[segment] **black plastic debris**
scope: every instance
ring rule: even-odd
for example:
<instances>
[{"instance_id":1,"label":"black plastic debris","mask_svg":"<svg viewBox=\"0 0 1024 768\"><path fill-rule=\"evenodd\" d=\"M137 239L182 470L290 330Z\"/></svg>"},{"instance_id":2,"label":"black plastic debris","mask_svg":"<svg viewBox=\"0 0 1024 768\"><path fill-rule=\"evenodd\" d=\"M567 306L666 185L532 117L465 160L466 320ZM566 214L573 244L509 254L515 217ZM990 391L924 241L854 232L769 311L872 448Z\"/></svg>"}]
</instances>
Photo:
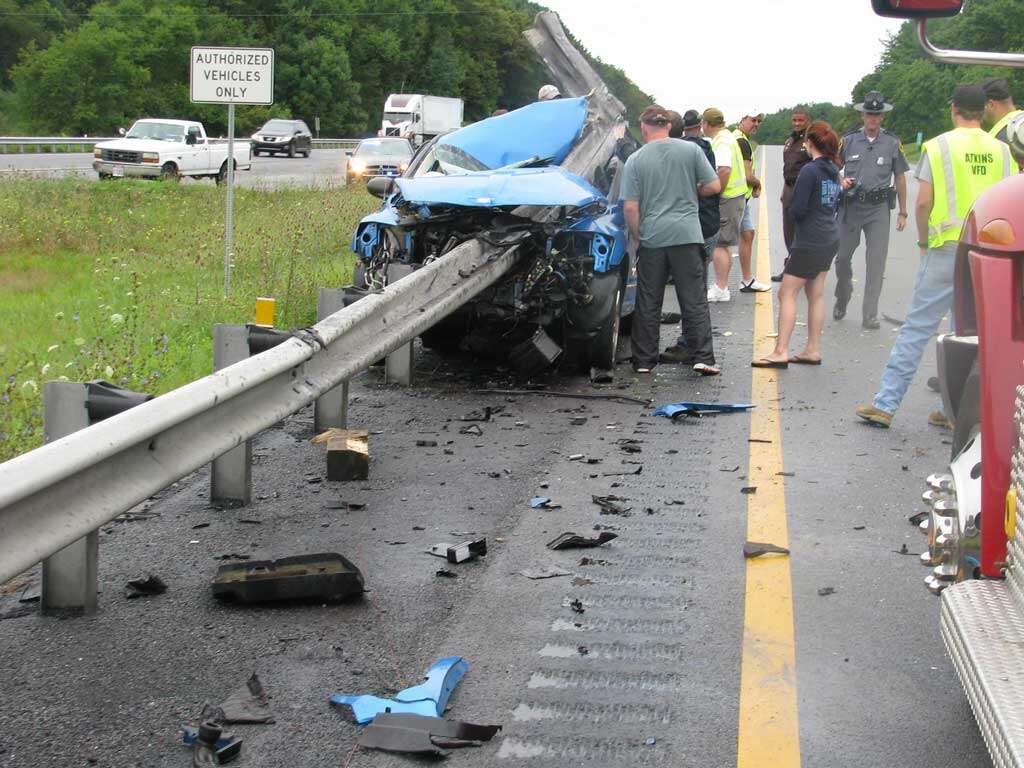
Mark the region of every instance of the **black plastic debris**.
<instances>
[{"instance_id":1,"label":"black plastic debris","mask_svg":"<svg viewBox=\"0 0 1024 768\"><path fill-rule=\"evenodd\" d=\"M435 577L450 578L457 578L457 573L453 572L446 569L440 569L435 572Z\"/></svg>"},{"instance_id":2,"label":"black plastic debris","mask_svg":"<svg viewBox=\"0 0 1024 768\"><path fill-rule=\"evenodd\" d=\"M640 444L643 441L630 438L623 438L616 441L617 444L622 451L628 453L633 454L641 452L642 448Z\"/></svg>"},{"instance_id":3,"label":"black plastic debris","mask_svg":"<svg viewBox=\"0 0 1024 768\"><path fill-rule=\"evenodd\" d=\"M254 561L247 563L230 564L219 567L212 584L213 594L217 599L245 603L310 600L337 601L360 595L364 590L363 576L357 567L339 553L322 553L283 558L271 561Z\"/></svg>"},{"instance_id":4,"label":"black plastic debris","mask_svg":"<svg viewBox=\"0 0 1024 768\"><path fill-rule=\"evenodd\" d=\"M834 587L828 586L817 589L818 596L828 596L834 594L836 591Z\"/></svg>"},{"instance_id":5,"label":"black plastic debris","mask_svg":"<svg viewBox=\"0 0 1024 768\"><path fill-rule=\"evenodd\" d=\"M215 750L218 764L223 765L228 763L237 758L240 753L242 745L242 739L229 732L221 732L215 743ZM199 734L199 729L193 726L182 726L181 731L183 745L192 746L196 744Z\"/></svg>"},{"instance_id":6,"label":"black plastic debris","mask_svg":"<svg viewBox=\"0 0 1024 768\"><path fill-rule=\"evenodd\" d=\"M614 495L602 496L592 495L592 502L601 508L600 514L605 515L629 516L631 512L632 507L626 507L616 502L626 501L625 498Z\"/></svg>"},{"instance_id":7,"label":"black plastic debris","mask_svg":"<svg viewBox=\"0 0 1024 768\"><path fill-rule=\"evenodd\" d=\"M550 367L562 353L562 349L542 328L538 328L534 336L517 345L510 350L508 359L511 365L522 375L527 375Z\"/></svg>"},{"instance_id":8,"label":"black plastic debris","mask_svg":"<svg viewBox=\"0 0 1024 768\"><path fill-rule=\"evenodd\" d=\"M601 473L601 476L606 477L621 476L625 476L640 475L643 469L643 465L641 464L636 467L636 470L617 472L609 472Z\"/></svg>"},{"instance_id":9,"label":"black plastic debris","mask_svg":"<svg viewBox=\"0 0 1024 768\"><path fill-rule=\"evenodd\" d=\"M391 752L428 755L443 757L448 749L479 746L484 742L490 741L502 727L495 725L480 725L413 714L385 712L377 715L372 722L362 731L358 743L361 747Z\"/></svg>"},{"instance_id":10,"label":"black plastic debris","mask_svg":"<svg viewBox=\"0 0 1024 768\"><path fill-rule=\"evenodd\" d=\"M367 505L363 503L347 501L342 500L338 502L332 502L325 505L325 509L330 510L361 511L365 509Z\"/></svg>"},{"instance_id":11,"label":"black plastic debris","mask_svg":"<svg viewBox=\"0 0 1024 768\"><path fill-rule=\"evenodd\" d=\"M459 420L468 422L475 421L487 422L491 420L491 415L502 408L494 409L490 406L485 406L484 410L474 410L462 416Z\"/></svg>"},{"instance_id":12,"label":"black plastic debris","mask_svg":"<svg viewBox=\"0 0 1024 768\"><path fill-rule=\"evenodd\" d=\"M744 557L748 559L759 557L766 554L779 554L790 555L789 549L769 543L748 541L744 543L743 551Z\"/></svg>"},{"instance_id":13,"label":"black plastic debris","mask_svg":"<svg viewBox=\"0 0 1024 768\"><path fill-rule=\"evenodd\" d=\"M273 724L275 720L269 706L269 699L257 674L253 673L245 684L232 692L224 702L217 706L205 705L201 716L202 721L218 724Z\"/></svg>"},{"instance_id":14,"label":"black plastic debris","mask_svg":"<svg viewBox=\"0 0 1024 768\"><path fill-rule=\"evenodd\" d=\"M577 599L573 599L569 604L570 609L575 613L580 614L584 613L585 609L581 600Z\"/></svg>"},{"instance_id":15,"label":"black plastic debris","mask_svg":"<svg viewBox=\"0 0 1024 768\"><path fill-rule=\"evenodd\" d=\"M445 558L449 563L456 564L468 561L487 554L487 545L486 538L480 538L475 540L466 541L458 544L451 544L443 542L432 545L426 552L432 555Z\"/></svg>"},{"instance_id":16,"label":"black plastic debris","mask_svg":"<svg viewBox=\"0 0 1024 768\"><path fill-rule=\"evenodd\" d=\"M149 573L142 577L128 581L125 587L125 597L131 599L154 596L162 594L166 592L167 586L160 577L154 574Z\"/></svg>"},{"instance_id":17,"label":"black plastic debris","mask_svg":"<svg viewBox=\"0 0 1024 768\"><path fill-rule=\"evenodd\" d=\"M547 544L548 549L559 550L577 548L591 548L599 546L617 538L617 534L605 531L602 531L597 538L588 538L572 532L565 532L560 535Z\"/></svg>"},{"instance_id":18,"label":"black plastic debris","mask_svg":"<svg viewBox=\"0 0 1024 768\"><path fill-rule=\"evenodd\" d=\"M437 447L437 440L416 440L416 447Z\"/></svg>"},{"instance_id":19,"label":"black plastic debris","mask_svg":"<svg viewBox=\"0 0 1024 768\"><path fill-rule=\"evenodd\" d=\"M757 491L757 486L745 486L740 489L741 493L746 495L755 494Z\"/></svg>"}]
</instances>

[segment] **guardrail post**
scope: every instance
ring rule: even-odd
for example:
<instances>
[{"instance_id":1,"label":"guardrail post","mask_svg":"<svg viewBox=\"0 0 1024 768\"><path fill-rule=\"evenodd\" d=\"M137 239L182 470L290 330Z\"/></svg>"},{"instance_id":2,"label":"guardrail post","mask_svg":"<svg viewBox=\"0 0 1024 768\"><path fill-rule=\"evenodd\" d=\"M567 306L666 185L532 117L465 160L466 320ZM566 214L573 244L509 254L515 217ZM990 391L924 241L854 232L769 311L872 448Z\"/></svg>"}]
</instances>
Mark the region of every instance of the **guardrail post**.
<instances>
[{"instance_id":1,"label":"guardrail post","mask_svg":"<svg viewBox=\"0 0 1024 768\"><path fill-rule=\"evenodd\" d=\"M415 364L414 353L414 340L410 340L387 355L385 362L385 382L390 383L397 383L404 386L412 385ZM412 266L403 264L389 264L388 269L388 285L411 274L414 270Z\"/></svg>"},{"instance_id":2,"label":"guardrail post","mask_svg":"<svg viewBox=\"0 0 1024 768\"><path fill-rule=\"evenodd\" d=\"M94 530L43 561L40 605L42 611L63 610L78 610L88 614L96 613L97 605L98 577L98 530ZM59 381L47 381L44 386L44 440L48 443L89 426L90 422L86 406L87 388L85 384Z\"/></svg>"},{"instance_id":3,"label":"guardrail post","mask_svg":"<svg viewBox=\"0 0 1024 768\"><path fill-rule=\"evenodd\" d=\"M317 398L314 405L314 430L317 435L330 428L347 429L347 418L349 383L346 379L340 384ZM318 322L343 308L343 289L326 288L322 287L318 289L317 312Z\"/></svg>"},{"instance_id":4,"label":"guardrail post","mask_svg":"<svg viewBox=\"0 0 1024 768\"><path fill-rule=\"evenodd\" d=\"M248 506L251 500L251 441L247 440L213 460L211 467L211 500ZM214 326L214 352L213 371L218 371L249 357L248 329L244 326L218 324Z\"/></svg>"}]
</instances>

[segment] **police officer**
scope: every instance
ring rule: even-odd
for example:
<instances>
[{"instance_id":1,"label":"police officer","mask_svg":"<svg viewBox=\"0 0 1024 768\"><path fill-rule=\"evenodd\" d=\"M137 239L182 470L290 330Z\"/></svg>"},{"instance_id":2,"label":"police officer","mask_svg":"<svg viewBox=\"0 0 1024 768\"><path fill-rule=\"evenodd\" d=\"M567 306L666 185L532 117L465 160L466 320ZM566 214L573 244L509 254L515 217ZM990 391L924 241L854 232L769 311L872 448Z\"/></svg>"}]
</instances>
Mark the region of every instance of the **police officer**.
<instances>
[{"instance_id":1,"label":"police officer","mask_svg":"<svg viewBox=\"0 0 1024 768\"><path fill-rule=\"evenodd\" d=\"M837 321L845 317L847 305L852 295L852 256L860 243L862 231L865 237L866 273L862 311L862 324L865 329L878 329L878 304L883 282L889 242L890 214L897 201L899 206L896 229L901 232L907 224L907 200L905 172L909 169L899 138L881 128L884 114L893 108L878 91L871 91L855 107L861 114L863 126L848 133L843 137L841 154L844 164L844 205L840 217L840 246L836 261L837 283L833 316Z\"/></svg>"},{"instance_id":2,"label":"police officer","mask_svg":"<svg viewBox=\"0 0 1024 768\"><path fill-rule=\"evenodd\" d=\"M952 309L957 248L963 222L977 198L987 189L1013 173L1014 166L1009 147L983 131L981 125L987 99L980 85L964 85L956 88L951 101L952 130L926 142L916 173L919 184L915 209L918 245L921 255L910 305L872 404L859 406L855 412L861 419L878 426L888 428L919 366L924 350L946 314ZM945 418L940 411L929 415L929 423L944 424Z\"/></svg>"}]
</instances>

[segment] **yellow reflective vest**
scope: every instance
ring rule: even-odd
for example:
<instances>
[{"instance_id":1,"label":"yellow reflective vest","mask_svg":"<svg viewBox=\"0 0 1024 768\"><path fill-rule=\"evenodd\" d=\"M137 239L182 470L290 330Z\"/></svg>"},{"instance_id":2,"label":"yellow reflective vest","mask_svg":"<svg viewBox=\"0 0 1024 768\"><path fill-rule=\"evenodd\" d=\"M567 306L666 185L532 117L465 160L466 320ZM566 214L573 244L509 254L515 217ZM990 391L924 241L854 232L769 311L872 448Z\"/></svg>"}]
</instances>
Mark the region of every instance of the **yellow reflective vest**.
<instances>
[{"instance_id":1,"label":"yellow reflective vest","mask_svg":"<svg viewBox=\"0 0 1024 768\"><path fill-rule=\"evenodd\" d=\"M747 189L745 169L741 150L735 137L728 129L722 128L711 141L714 151L724 144L729 148L731 157L730 174L726 185L721 194L723 200L745 195Z\"/></svg>"},{"instance_id":2,"label":"yellow reflective vest","mask_svg":"<svg viewBox=\"0 0 1024 768\"><path fill-rule=\"evenodd\" d=\"M977 198L987 189L1013 173L1015 167L1008 145L994 138L980 128L956 128L924 143L924 147L930 166L934 191L934 201L928 223L929 235L928 246L935 249L948 242L958 240L966 215Z\"/></svg>"},{"instance_id":3,"label":"yellow reflective vest","mask_svg":"<svg viewBox=\"0 0 1024 768\"><path fill-rule=\"evenodd\" d=\"M741 162L743 163L744 171L744 179L746 174L745 167L745 160L743 160L741 140L746 140L750 148L753 157L753 144L750 140L738 127L732 132L737 141L737 143L741 150L740 152ZM753 190L751 186L747 185L745 195L746 199L751 199ZM754 162L752 157L750 162Z\"/></svg>"},{"instance_id":4,"label":"yellow reflective vest","mask_svg":"<svg viewBox=\"0 0 1024 768\"><path fill-rule=\"evenodd\" d=\"M1024 110L1015 110L1006 114L998 121L997 121L989 131L989 134L994 137L997 137L998 133L1004 129L1011 119L1024 112Z\"/></svg>"}]
</instances>

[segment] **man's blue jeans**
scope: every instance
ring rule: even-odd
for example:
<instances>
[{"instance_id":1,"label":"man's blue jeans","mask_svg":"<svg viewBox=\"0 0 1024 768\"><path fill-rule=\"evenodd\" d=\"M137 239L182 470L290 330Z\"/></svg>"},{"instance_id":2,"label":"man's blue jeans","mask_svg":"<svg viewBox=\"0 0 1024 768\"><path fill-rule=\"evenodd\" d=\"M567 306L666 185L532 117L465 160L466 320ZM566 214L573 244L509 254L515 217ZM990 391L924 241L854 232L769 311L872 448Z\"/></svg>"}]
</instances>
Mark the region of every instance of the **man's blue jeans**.
<instances>
[{"instance_id":1,"label":"man's blue jeans","mask_svg":"<svg viewBox=\"0 0 1024 768\"><path fill-rule=\"evenodd\" d=\"M874 407L891 414L897 410L918 369L925 348L931 338L935 335L944 316L952 313L954 286L954 271L957 242L949 242L938 248L930 249L921 257L910 306L882 377L881 386L874 399Z\"/></svg>"}]
</instances>

